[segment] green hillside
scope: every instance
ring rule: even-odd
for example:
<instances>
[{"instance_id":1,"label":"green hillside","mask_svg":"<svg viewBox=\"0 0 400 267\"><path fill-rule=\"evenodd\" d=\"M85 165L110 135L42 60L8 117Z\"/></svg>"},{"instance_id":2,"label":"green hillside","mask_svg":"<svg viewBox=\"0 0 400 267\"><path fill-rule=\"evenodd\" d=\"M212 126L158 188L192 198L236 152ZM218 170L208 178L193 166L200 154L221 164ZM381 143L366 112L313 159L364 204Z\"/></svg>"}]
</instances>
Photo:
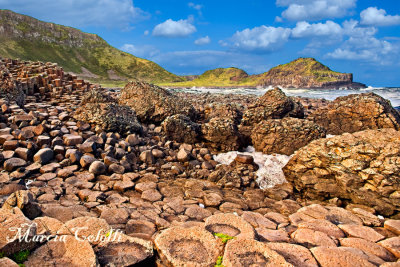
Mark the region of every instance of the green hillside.
<instances>
[{"instance_id":1,"label":"green hillside","mask_svg":"<svg viewBox=\"0 0 400 267\"><path fill-rule=\"evenodd\" d=\"M248 75L245 71L235 68L220 68L204 72L202 75L190 81L167 83L162 83L163 86L176 87L220 87L243 86L257 87L258 86L277 86L301 88L323 88L329 86L335 86L339 87L343 85L349 85L353 84L352 79L352 74L341 73L333 71L329 68L313 58L299 58L289 63L280 65L275 67L264 73L256 75Z\"/></svg>"},{"instance_id":2,"label":"green hillside","mask_svg":"<svg viewBox=\"0 0 400 267\"><path fill-rule=\"evenodd\" d=\"M115 84L122 83L129 79L139 79L154 83L183 81L184 79L173 74L167 71L155 63L132 55L119 50L111 46L101 38L94 34L85 33L76 29L51 23L42 22L31 17L15 13L8 10L0 10L0 57L17 58L26 60L52 62L56 62L67 71L75 73L84 78L89 80Z\"/></svg>"},{"instance_id":3,"label":"green hillside","mask_svg":"<svg viewBox=\"0 0 400 267\"><path fill-rule=\"evenodd\" d=\"M162 83L159 85L166 86L189 87L197 86L195 87L213 87L236 86L255 86L257 82L258 78L250 76L244 71L240 69L231 67L232 68L219 68L211 70L206 71L201 75L191 81L187 81L174 83Z\"/></svg>"}]
</instances>

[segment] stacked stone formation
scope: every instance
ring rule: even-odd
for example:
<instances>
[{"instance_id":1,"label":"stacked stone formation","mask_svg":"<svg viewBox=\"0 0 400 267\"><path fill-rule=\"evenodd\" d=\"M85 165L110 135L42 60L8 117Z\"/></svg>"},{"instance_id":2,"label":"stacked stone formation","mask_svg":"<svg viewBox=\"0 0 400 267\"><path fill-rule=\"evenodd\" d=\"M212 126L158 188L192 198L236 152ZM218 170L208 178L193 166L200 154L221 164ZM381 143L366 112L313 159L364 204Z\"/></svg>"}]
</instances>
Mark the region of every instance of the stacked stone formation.
<instances>
[{"instance_id":1,"label":"stacked stone formation","mask_svg":"<svg viewBox=\"0 0 400 267\"><path fill-rule=\"evenodd\" d=\"M85 91L95 86L62 72L56 65L50 64L3 60L18 83L18 75L33 78L33 89L27 91L27 103L22 107L3 101L0 114L0 204L0 250L6 257L0 259L0 265L15 265L11 259L14 253L26 249L32 251L25 262L25 266L53 265L96 266L96 264L112 266L153 265L181 266L189 263L194 266L213 266L218 263L227 266L248 266L254 264L265 266L396 266L400 253L400 222L395 208L391 219L379 216L382 212L379 208L352 203L334 195L327 199L319 198L314 205L287 183L262 191L255 182L257 167L251 157L240 156L230 165L220 165L212 158L217 154L211 149L229 144L224 138L215 139L216 145L195 141L199 126L192 124L188 117L178 117L179 125L193 133L192 144L168 140L161 126L143 123L141 132L128 134L98 128L95 123L90 124L74 118L74 113L84 98ZM64 237L66 242L46 241L36 243L15 242L8 244L5 240L10 228L35 221L37 227L21 230L29 236L40 234ZM398 141L382 139L386 147L382 167L386 171L392 170L397 157L387 149ZM341 153L348 175L364 172L366 168L359 169L356 160L344 162L347 146ZM87 240L79 243L73 236L75 227L88 227L78 235L83 238L100 233L105 240ZM47 74L44 89L36 91L39 79L35 75L46 69ZM347 135L333 140L339 145L357 142L356 138ZM121 240L107 240L111 229L121 229ZM55 88L71 87L72 93L55 93L47 88L50 83ZM224 119L216 117L210 118L208 110L204 120L192 123L205 124ZM387 191L390 174L384 173L382 188ZM358 147L360 157L365 156L370 142L364 142L366 147ZM379 180L378 174L371 174L365 185ZM326 174L325 169L306 165L320 175ZM297 156L290 167L303 164ZM389 193L393 201L397 200L396 190ZM300 173L306 169L300 167L292 170ZM293 183L296 190L303 190L298 183ZM321 138L310 145L318 147ZM112 100L118 95L107 92Z\"/></svg>"}]
</instances>

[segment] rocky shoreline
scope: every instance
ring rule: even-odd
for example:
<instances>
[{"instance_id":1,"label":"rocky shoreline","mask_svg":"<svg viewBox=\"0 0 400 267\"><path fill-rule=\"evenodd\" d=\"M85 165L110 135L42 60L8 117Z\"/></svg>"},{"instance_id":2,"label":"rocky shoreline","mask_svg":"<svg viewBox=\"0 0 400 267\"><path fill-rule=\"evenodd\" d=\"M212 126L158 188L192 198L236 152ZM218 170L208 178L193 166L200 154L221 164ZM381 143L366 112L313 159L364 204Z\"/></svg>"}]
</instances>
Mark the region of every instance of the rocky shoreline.
<instances>
[{"instance_id":1,"label":"rocky shoreline","mask_svg":"<svg viewBox=\"0 0 400 267\"><path fill-rule=\"evenodd\" d=\"M67 266L195 266L398 266L400 257L399 144L400 115L387 101L374 94L353 95L332 101L288 97L279 89L270 90L262 97L230 95L171 93L157 86L133 81L119 92L104 89L67 74L55 64L1 59L0 64L0 87L2 95L0 118L0 256L0 266ZM222 152L242 149L253 144L257 150L269 153L295 154L283 170L288 182L268 189L259 189L256 173L258 167L251 156L238 155L230 165L219 164L213 157ZM30 239L9 241L7 237L15 236L12 227L21 228L21 233ZM116 239L112 229L120 229ZM52 238L37 239L38 235Z\"/></svg>"}]
</instances>

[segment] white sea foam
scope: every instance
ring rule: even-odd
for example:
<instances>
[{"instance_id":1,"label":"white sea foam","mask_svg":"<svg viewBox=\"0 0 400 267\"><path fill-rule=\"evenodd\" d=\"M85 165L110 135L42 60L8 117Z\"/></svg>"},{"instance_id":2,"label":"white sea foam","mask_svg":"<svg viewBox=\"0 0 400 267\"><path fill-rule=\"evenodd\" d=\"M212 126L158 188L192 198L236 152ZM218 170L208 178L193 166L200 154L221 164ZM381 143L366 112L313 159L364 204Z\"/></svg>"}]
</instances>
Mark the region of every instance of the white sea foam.
<instances>
[{"instance_id":1,"label":"white sea foam","mask_svg":"<svg viewBox=\"0 0 400 267\"><path fill-rule=\"evenodd\" d=\"M367 87L363 89L315 89L291 88L281 88L288 96L297 96L313 98L324 98L328 100L333 100L340 96L345 96L351 94L357 94L364 93L373 92L381 96L386 99L390 100L393 107L400 106L400 88ZM202 87L194 87L186 89L174 89L180 91L184 91L194 93L206 93L229 94L242 94L247 95L247 94L260 96L264 94L273 87L263 88L225 88L213 89Z\"/></svg>"},{"instance_id":2,"label":"white sea foam","mask_svg":"<svg viewBox=\"0 0 400 267\"><path fill-rule=\"evenodd\" d=\"M253 156L255 163L259 166L259 170L256 172L257 176L256 182L262 190L263 189L270 188L277 184L281 184L286 182L282 169L285 166L292 156L288 156L284 155L276 154L269 155L258 152L255 151L254 147L249 146L244 152L233 151L216 155L214 158L219 163L228 165L235 159L238 154L242 154L249 155Z\"/></svg>"}]
</instances>

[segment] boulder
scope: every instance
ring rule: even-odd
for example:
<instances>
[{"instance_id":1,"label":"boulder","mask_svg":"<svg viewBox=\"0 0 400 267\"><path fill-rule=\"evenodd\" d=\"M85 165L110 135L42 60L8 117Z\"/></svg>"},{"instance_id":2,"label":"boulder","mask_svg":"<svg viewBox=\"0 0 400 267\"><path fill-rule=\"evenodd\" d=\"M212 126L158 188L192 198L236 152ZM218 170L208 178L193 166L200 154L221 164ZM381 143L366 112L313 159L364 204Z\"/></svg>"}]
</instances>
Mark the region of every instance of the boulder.
<instances>
[{"instance_id":1,"label":"boulder","mask_svg":"<svg viewBox=\"0 0 400 267\"><path fill-rule=\"evenodd\" d=\"M201 131L201 126L198 124L191 121L190 118L184 115L178 114L179 115L174 115L166 118L162 124L163 130L169 140L173 140L177 142L184 143L194 143L198 142Z\"/></svg>"},{"instance_id":2,"label":"boulder","mask_svg":"<svg viewBox=\"0 0 400 267\"><path fill-rule=\"evenodd\" d=\"M285 118L283 119L274 119L262 121L253 128L251 138L253 144L256 150L268 154L275 153L289 155L293 154L295 151L311 142L313 140L326 137L326 130L320 126L310 121L302 119L292 118Z\"/></svg>"},{"instance_id":3,"label":"boulder","mask_svg":"<svg viewBox=\"0 0 400 267\"><path fill-rule=\"evenodd\" d=\"M251 132L253 126L259 123L264 120L273 119L280 119L285 117L289 117L304 118L304 109L301 103L294 100L294 98L286 96L282 90L278 88L276 88L266 92L262 97L258 98L254 104L248 106L247 110L244 111L242 120L239 128L242 134L246 136L250 136Z\"/></svg>"},{"instance_id":4,"label":"boulder","mask_svg":"<svg viewBox=\"0 0 400 267\"><path fill-rule=\"evenodd\" d=\"M117 104L109 97L105 94L92 90L86 95L81 104L74 114L74 118L89 123L93 123L103 130L124 133L142 133L142 125L138 122L135 111L126 106Z\"/></svg>"},{"instance_id":5,"label":"boulder","mask_svg":"<svg viewBox=\"0 0 400 267\"><path fill-rule=\"evenodd\" d=\"M195 110L191 104L160 87L144 82L135 81L127 84L124 89L121 90L121 94L119 98L119 104L128 106L135 110L137 116L141 122L154 123L160 123L170 116L180 114L187 116L192 119L194 119L196 115Z\"/></svg>"},{"instance_id":6,"label":"boulder","mask_svg":"<svg viewBox=\"0 0 400 267\"><path fill-rule=\"evenodd\" d=\"M305 198L315 200L326 200L337 197L343 201L366 205L372 207L381 214L388 216L400 210L400 184L396 181L400 180L400 171L395 162L398 162L400 155L400 132L393 129L382 129L378 130L368 130L350 134L345 134L331 138L316 140L299 150L283 169L286 179L293 184L300 194Z\"/></svg>"},{"instance_id":7,"label":"boulder","mask_svg":"<svg viewBox=\"0 0 400 267\"><path fill-rule=\"evenodd\" d=\"M41 149L33 156L34 162L38 162L44 165L45 164L46 164L52 160L54 156L54 153L52 149L48 148L45 148Z\"/></svg>"},{"instance_id":8,"label":"boulder","mask_svg":"<svg viewBox=\"0 0 400 267\"><path fill-rule=\"evenodd\" d=\"M346 267L360 266L371 267L376 266L376 265L368 261L368 256L358 249L353 248L341 247L317 247L310 249L315 258L318 262L321 267L339 266Z\"/></svg>"},{"instance_id":9,"label":"boulder","mask_svg":"<svg viewBox=\"0 0 400 267\"><path fill-rule=\"evenodd\" d=\"M224 244L214 237L211 233L200 227L195 226L189 228L177 227L173 227L163 231L157 235L154 241L155 246L158 252L159 260L160 263L166 266L192 266L196 267L205 266L214 266L217 260L219 255L221 255Z\"/></svg>"},{"instance_id":10,"label":"boulder","mask_svg":"<svg viewBox=\"0 0 400 267\"><path fill-rule=\"evenodd\" d=\"M241 119L243 115L241 110L240 109L236 104L217 103L213 103L208 105L204 108L204 120L207 121L211 120L213 118L228 118L234 121L236 123L234 124L239 124Z\"/></svg>"},{"instance_id":11,"label":"boulder","mask_svg":"<svg viewBox=\"0 0 400 267\"><path fill-rule=\"evenodd\" d=\"M399 131L400 127L400 115L391 105L389 101L373 93L365 93L361 94L355 94L347 96L339 97L327 105L318 109L309 115L308 119L311 120L327 129L328 134L338 135L346 132L350 133L370 129L393 128Z\"/></svg>"},{"instance_id":12,"label":"boulder","mask_svg":"<svg viewBox=\"0 0 400 267\"><path fill-rule=\"evenodd\" d=\"M242 143L241 137L237 128L233 120L228 118L213 118L208 122L202 125L201 129L203 136L203 138L208 146L212 149L223 152L232 151L238 150L241 147Z\"/></svg>"}]
</instances>

